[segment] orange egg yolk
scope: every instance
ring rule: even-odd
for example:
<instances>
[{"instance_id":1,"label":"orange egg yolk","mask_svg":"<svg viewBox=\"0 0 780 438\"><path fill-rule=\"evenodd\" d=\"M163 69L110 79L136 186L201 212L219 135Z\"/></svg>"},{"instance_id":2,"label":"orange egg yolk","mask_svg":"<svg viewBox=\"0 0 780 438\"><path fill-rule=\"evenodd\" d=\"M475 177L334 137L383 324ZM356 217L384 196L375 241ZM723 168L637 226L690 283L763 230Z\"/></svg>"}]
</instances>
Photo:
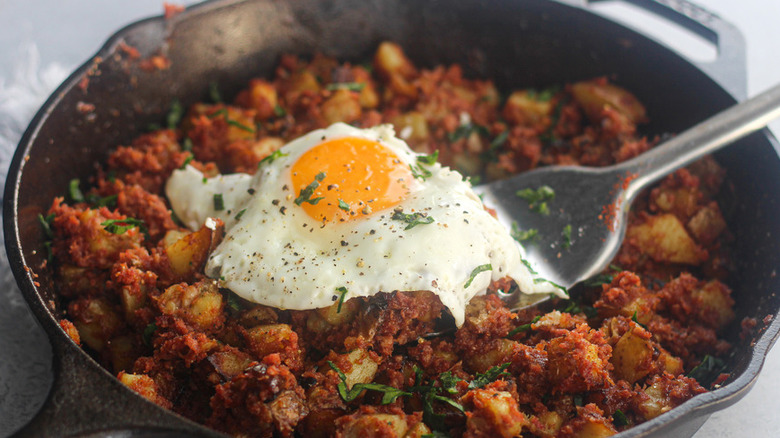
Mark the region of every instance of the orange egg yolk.
<instances>
[{"instance_id":1,"label":"orange egg yolk","mask_svg":"<svg viewBox=\"0 0 780 438\"><path fill-rule=\"evenodd\" d=\"M411 171L392 150L375 141L354 137L346 137L326 141L315 146L300 156L290 169L296 204L301 206L308 215L320 222L345 222L396 206L408 195L412 176Z\"/></svg>"}]
</instances>

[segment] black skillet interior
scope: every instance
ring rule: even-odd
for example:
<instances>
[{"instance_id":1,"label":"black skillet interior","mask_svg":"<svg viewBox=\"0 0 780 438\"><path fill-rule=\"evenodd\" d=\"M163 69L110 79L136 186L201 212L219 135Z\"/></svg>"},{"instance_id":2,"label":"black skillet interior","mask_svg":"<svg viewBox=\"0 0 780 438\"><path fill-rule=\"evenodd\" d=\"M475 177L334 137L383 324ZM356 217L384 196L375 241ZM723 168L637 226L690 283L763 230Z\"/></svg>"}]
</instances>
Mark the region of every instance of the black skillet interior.
<instances>
[{"instance_id":1,"label":"black skillet interior","mask_svg":"<svg viewBox=\"0 0 780 438\"><path fill-rule=\"evenodd\" d=\"M466 0L303 0L293 1L253 0L242 2L225 0L198 6L171 20L152 19L128 27L113 37L95 59L76 72L47 102L23 137L9 173L5 196L6 244L13 270L30 305L50 335L59 354L77 355L81 367L98 367L65 337L54 316L58 313L56 291L49 270L39 268L44 261L43 236L37 219L74 177L87 181L111 148L125 144L151 123L160 123L174 97L186 105L207 98L207 83L216 82L225 96L232 96L252 77L269 76L281 53L309 54L320 52L348 60L365 59L381 40L397 40L417 64L425 67L460 62L468 75L494 78L500 88L543 87L605 74L634 92L647 108L652 122L646 129L651 133L677 132L735 102L734 98L689 62L647 38L583 9L545 0L508 1ZM733 183L736 203L730 225L735 237L735 275L731 281L739 319L753 316L764 334L753 343L738 338L739 327L735 325L731 339L737 346L730 367L732 377L724 388L696 398L678 409L627 432L625 436L664 436L669 433L691 435L716 406L726 406L739 398L752 383L780 325L763 321L767 315L777 315L780 308L776 270L780 256L778 244L780 209L774 199L780 187L780 161L775 150L776 142L767 132L755 134L717 155ZM146 71L121 48L120 42L138 48L143 59L157 53L171 60L170 69ZM160 414L156 424L171 427L187 424L172 415ZM113 392L104 403L135 396L121 389ZM78 112L79 101L96 105L93 112ZM129 428L134 424L132 414L121 422ZM89 426L69 430L89 432ZM35 281L26 266L39 276Z\"/></svg>"}]
</instances>

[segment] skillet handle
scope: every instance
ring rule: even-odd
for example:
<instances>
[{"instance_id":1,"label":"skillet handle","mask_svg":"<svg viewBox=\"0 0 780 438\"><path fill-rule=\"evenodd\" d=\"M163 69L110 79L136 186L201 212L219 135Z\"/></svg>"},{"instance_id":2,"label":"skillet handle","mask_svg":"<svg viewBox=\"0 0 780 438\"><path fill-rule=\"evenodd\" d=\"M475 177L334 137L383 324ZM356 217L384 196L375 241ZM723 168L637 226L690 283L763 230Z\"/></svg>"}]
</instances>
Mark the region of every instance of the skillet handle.
<instances>
[{"instance_id":1,"label":"skillet handle","mask_svg":"<svg viewBox=\"0 0 780 438\"><path fill-rule=\"evenodd\" d=\"M633 5L670 21L701 37L715 46L717 52L715 60L708 62L688 60L710 77L739 101L744 100L747 96L746 50L744 37L734 25L701 7L687 0L620 0L626 3ZM607 0L567 0L584 6Z\"/></svg>"},{"instance_id":2,"label":"skillet handle","mask_svg":"<svg viewBox=\"0 0 780 438\"><path fill-rule=\"evenodd\" d=\"M16 437L80 437L84 438L113 437L213 437L222 436L194 423L170 413L138 396L128 394L129 389L95 364L62 333L52 337L54 356L54 380L46 401L33 419L13 436Z\"/></svg>"}]
</instances>

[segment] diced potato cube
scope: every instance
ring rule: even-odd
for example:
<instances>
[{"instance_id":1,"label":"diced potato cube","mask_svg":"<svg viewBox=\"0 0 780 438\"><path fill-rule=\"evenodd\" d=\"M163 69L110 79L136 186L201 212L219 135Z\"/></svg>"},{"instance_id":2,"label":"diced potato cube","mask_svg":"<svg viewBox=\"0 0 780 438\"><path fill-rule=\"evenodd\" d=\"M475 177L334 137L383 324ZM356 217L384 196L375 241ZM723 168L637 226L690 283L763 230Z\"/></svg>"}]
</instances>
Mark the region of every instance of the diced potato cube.
<instances>
[{"instance_id":1,"label":"diced potato cube","mask_svg":"<svg viewBox=\"0 0 780 438\"><path fill-rule=\"evenodd\" d=\"M348 123L358 120L361 116L362 112L358 94L346 89L336 89L333 93L322 105L321 110L323 117L328 125L339 122Z\"/></svg>"},{"instance_id":2,"label":"diced potato cube","mask_svg":"<svg viewBox=\"0 0 780 438\"><path fill-rule=\"evenodd\" d=\"M224 228L224 224L219 220L216 229L212 229L204 225L197 231L188 234L177 240L173 243L165 247L165 254L167 255L171 270L176 277L181 279L190 278L196 273L201 272L208 256L211 251L218 245L221 240ZM166 242L173 239L168 239L166 234Z\"/></svg>"},{"instance_id":3,"label":"diced potato cube","mask_svg":"<svg viewBox=\"0 0 780 438\"><path fill-rule=\"evenodd\" d=\"M367 383L372 382L378 369L378 363L372 359L366 350L362 349L356 349L347 354L347 358L352 365L352 369L344 372L348 388L351 388L354 384L361 383Z\"/></svg>"},{"instance_id":4,"label":"diced potato cube","mask_svg":"<svg viewBox=\"0 0 780 438\"><path fill-rule=\"evenodd\" d=\"M646 111L644 107L635 96L623 88L606 82L606 80L601 80L597 79L575 83L571 87L571 92L574 99L583 109L588 117L592 120L597 122L601 120L604 107L611 107L634 124L645 121L646 117Z\"/></svg>"},{"instance_id":5,"label":"diced potato cube","mask_svg":"<svg viewBox=\"0 0 780 438\"><path fill-rule=\"evenodd\" d=\"M179 317L203 331L214 331L220 328L224 321L222 297L215 282L211 280L204 280L193 285L177 284L166 289L163 294L155 298L160 311L165 314Z\"/></svg>"},{"instance_id":6,"label":"diced potato cube","mask_svg":"<svg viewBox=\"0 0 780 438\"><path fill-rule=\"evenodd\" d=\"M705 245L709 245L717 239L726 228L726 223L716 203L714 203L700 209L689 221L687 225L691 233L698 243Z\"/></svg>"},{"instance_id":7,"label":"diced potato cube","mask_svg":"<svg viewBox=\"0 0 780 438\"><path fill-rule=\"evenodd\" d=\"M697 265L706 259L707 253L695 243L677 217L672 214L663 214L649 217L646 222L638 225L630 226L627 231L627 237L635 243L643 253L647 254L656 261L693 265Z\"/></svg>"},{"instance_id":8,"label":"diced potato cube","mask_svg":"<svg viewBox=\"0 0 780 438\"><path fill-rule=\"evenodd\" d=\"M553 105L552 101L546 100L547 101L540 100L531 95L528 91L523 90L513 92L509 97L504 105L503 116L509 123L537 128L541 130L546 128L550 123L550 116L553 109Z\"/></svg>"},{"instance_id":9,"label":"diced potato cube","mask_svg":"<svg viewBox=\"0 0 780 438\"><path fill-rule=\"evenodd\" d=\"M371 436L381 436L388 437L392 436L399 437L404 437L408 429L407 423L400 415L386 414L370 414L360 416L349 422L344 428L341 436L344 438L359 438Z\"/></svg>"},{"instance_id":10,"label":"diced potato cube","mask_svg":"<svg viewBox=\"0 0 780 438\"><path fill-rule=\"evenodd\" d=\"M632 384L644 378L652 369L652 365L654 350L650 340L644 338L636 335L633 327L618 340L614 347L610 361L614 367L614 371L618 378L625 380Z\"/></svg>"}]
</instances>

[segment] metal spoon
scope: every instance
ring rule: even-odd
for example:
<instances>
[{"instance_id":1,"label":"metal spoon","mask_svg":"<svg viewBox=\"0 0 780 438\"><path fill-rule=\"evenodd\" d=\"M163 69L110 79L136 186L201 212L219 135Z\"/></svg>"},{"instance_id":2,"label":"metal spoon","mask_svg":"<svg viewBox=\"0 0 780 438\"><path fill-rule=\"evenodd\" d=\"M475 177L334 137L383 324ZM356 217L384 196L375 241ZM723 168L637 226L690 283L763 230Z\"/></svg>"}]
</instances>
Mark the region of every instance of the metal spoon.
<instances>
[{"instance_id":1,"label":"metal spoon","mask_svg":"<svg viewBox=\"0 0 780 438\"><path fill-rule=\"evenodd\" d=\"M609 167L593 168L574 166L558 166L535 169L512 178L474 187L487 206L497 210L499 221L508 226L514 225L521 230L538 230L538 239L526 246L526 259L539 277L566 288L592 277L604 270L617 253L625 234L628 211L638 193L663 177L684 166L765 126L780 115L780 84L763 93L721 112L633 159ZM546 203L550 214L542 214L531 209L529 202L519 198L517 192L523 189L537 189L544 185L554 190L554 199ZM548 299L548 294L530 295L516 293L503 295L511 308L518 309Z\"/></svg>"}]
</instances>

